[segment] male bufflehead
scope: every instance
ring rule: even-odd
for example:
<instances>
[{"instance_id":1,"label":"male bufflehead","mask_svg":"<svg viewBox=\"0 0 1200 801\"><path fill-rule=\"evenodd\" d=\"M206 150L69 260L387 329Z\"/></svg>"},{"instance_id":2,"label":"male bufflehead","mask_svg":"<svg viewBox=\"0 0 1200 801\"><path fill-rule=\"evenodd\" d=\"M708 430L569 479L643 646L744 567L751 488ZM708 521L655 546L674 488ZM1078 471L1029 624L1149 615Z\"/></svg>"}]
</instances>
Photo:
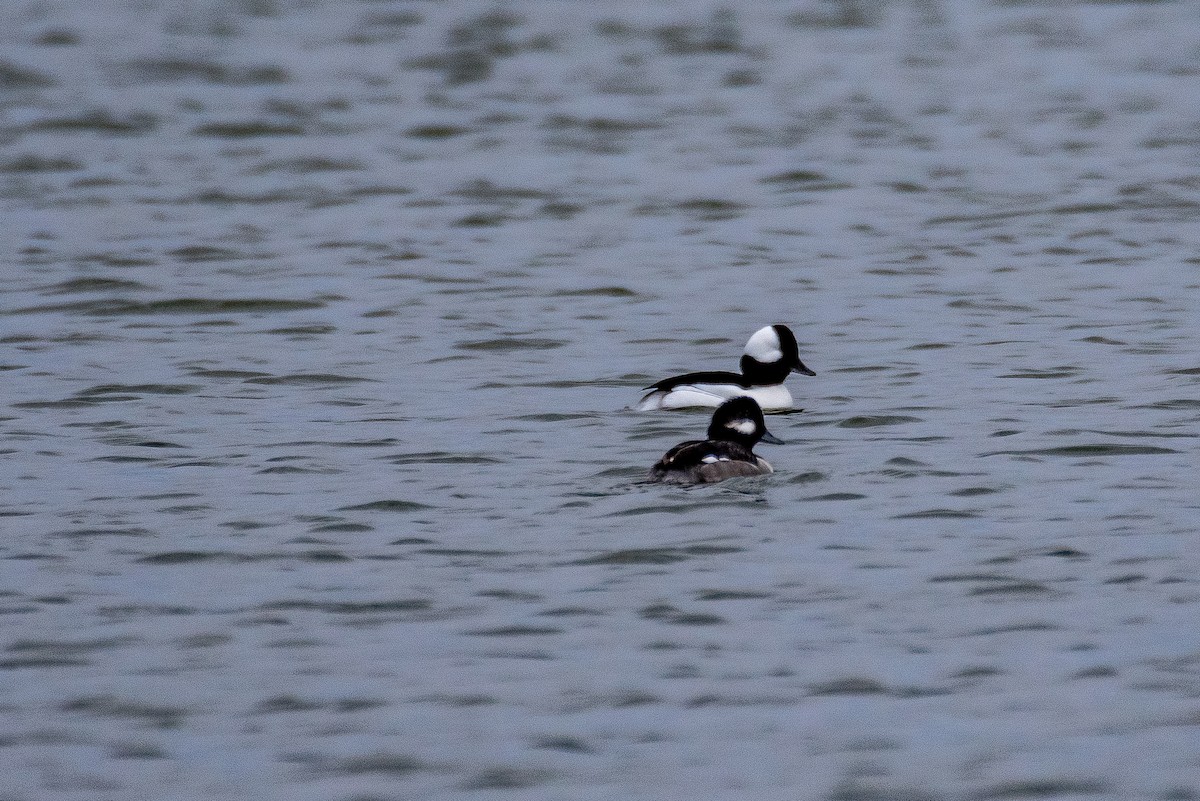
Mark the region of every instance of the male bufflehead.
<instances>
[{"instance_id":1,"label":"male bufflehead","mask_svg":"<svg viewBox=\"0 0 1200 801\"><path fill-rule=\"evenodd\" d=\"M782 381L794 370L810 377L816 374L799 359L797 341L787 325L776 324L761 328L751 336L746 345L740 364L741 374L725 371L697 372L665 379L645 388L651 390L634 408L639 411L710 406L714 407L733 397L746 396L754 398L762 409L769 411L783 411L792 409L792 396Z\"/></svg>"},{"instance_id":2,"label":"male bufflehead","mask_svg":"<svg viewBox=\"0 0 1200 801\"><path fill-rule=\"evenodd\" d=\"M780 445L782 441L767 431L760 406L753 398L742 396L725 402L715 411L707 433L708 439L704 441L686 441L669 450L651 469L650 480L678 483L715 483L732 477L764 475L773 472L772 466L751 451L759 440Z\"/></svg>"}]
</instances>

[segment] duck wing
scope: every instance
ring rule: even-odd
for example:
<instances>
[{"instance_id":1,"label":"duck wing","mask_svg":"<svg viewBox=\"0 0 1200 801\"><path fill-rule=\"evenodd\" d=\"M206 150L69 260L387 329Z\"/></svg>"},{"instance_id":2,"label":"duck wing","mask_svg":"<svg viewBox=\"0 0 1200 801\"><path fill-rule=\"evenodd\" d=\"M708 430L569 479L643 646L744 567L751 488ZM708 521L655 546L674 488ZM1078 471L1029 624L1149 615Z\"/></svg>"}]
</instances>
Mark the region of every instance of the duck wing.
<instances>
[{"instance_id":1,"label":"duck wing","mask_svg":"<svg viewBox=\"0 0 1200 801\"><path fill-rule=\"evenodd\" d=\"M724 461L701 466L699 470L700 483L716 483L728 479L738 477L760 476L773 471L762 464L742 461Z\"/></svg>"},{"instance_id":2,"label":"duck wing","mask_svg":"<svg viewBox=\"0 0 1200 801\"><path fill-rule=\"evenodd\" d=\"M656 473L686 467L701 463L704 455L703 449L699 447L708 443L701 441L686 441L675 446L666 452L656 463L651 470Z\"/></svg>"},{"instance_id":3,"label":"duck wing","mask_svg":"<svg viewBox=\"0 0 1200 801\"><path fill-rule=\"evenodd\" d=\"M656 463L655 468L673 469L686 468L696 465L735 461L746 462L755 464L759 458L749 449L737 442L724 440L706 440L704 441L687 441L673 447Z\"/></svg>"}]
</instances>

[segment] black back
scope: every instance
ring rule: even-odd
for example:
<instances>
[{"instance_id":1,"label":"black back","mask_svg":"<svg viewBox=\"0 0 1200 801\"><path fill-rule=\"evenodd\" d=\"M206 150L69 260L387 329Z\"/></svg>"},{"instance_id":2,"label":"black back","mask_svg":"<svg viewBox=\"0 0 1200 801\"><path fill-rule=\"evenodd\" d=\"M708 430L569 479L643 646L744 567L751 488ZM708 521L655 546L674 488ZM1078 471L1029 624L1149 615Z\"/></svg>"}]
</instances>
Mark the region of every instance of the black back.
<instances>
[{"instance_id":1,"label":"black back","mask_svg":"<svg viewBox=\"0 0 1200 801\"><path fill-rule=\"evenodd\" d=\"M661 380L643 389L667 391L681 385L704 384L726 384L735 385L747 388L752 385L743 375L727 371L706 371L690 373Z\"/></svg>"},{"instance_id":2,"label":"black back","mask_svg":"<svg viewBox=\"0 0 1200 801\"><path fill-rule=\"evenodd\" d=\"M719 473L736 474L741 471L729 471L729 466L741 463L754 468L742 474L751 475L762 472L758 465L758 459L751 450L736 442L707 440L703 441L688 441L671 448L653 467L650 474L652 479L661 479L673 474L686 476L685 480L703 482L724 477ZM720 466L715 467L707 463L714 456ZM706 474L706 468L717 474L710 478Z\"/></svg>"}]
</instances>

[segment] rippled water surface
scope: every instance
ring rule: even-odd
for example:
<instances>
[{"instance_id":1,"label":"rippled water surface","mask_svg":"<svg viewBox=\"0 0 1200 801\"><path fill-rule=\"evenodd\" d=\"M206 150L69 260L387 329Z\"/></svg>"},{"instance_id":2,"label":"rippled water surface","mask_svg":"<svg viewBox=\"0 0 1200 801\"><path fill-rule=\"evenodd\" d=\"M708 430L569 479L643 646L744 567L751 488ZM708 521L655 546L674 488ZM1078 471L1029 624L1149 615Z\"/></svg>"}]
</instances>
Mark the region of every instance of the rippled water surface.
<instances>
[{"instance_id":1,"label":"rippled water surface","mask_svg":"<svg viewBox=\"0 0 1200 801\"><path fill-rule=\"evenodd\" d=\"M787 799L791 800L1200 799L1200 602L1196 465L1200 447L1200 15L1194 2L914 1L910 2L666 3L10 0L0 14L0 206L3 210L0 352L0 765L2 801L54 799ZM670 446L705 430L707 414L629 412L646 383L685 370L732 369L749 333L772 322L790 323L816 376L788 381L806 411L769 419L787 445L761 447L777 474L698 489L647 485L644 471Z\"/></svg>"}]
</instances>

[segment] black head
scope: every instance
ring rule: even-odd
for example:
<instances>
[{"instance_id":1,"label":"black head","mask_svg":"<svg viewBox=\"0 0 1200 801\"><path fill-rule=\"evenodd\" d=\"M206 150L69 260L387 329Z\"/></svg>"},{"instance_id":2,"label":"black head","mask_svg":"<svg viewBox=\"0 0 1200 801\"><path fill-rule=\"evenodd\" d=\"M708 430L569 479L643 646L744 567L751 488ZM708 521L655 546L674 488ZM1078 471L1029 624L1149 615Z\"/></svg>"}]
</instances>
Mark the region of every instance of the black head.
<instances>
[{"instance_id":1,"label":"black head","mask_svg":"<svg viewBox=\"0 0 1200 801\"><path fill-rule=\"evenodd\" d=\"M742 373L753 383L769 384L782 382L793 370L812 377L816 373L810 369L800 360L797 341L793 333L786 325L776 324L759 329L751 337L747 343L741 362Z\"/></svg>"},{"instance_id":2,"label":"black head","mask_svg":"<svg viewBox=\"0 0 1200 801\"><path fill-rule=\"evenodd\" d=\"M712 440L737 442L750 450L759 441L782 445L782 441L766 430L763 413L758 403L752 398L743 396L726 401L715 411L707 433L708 439Z\"/></svg>"}]
</instances>

